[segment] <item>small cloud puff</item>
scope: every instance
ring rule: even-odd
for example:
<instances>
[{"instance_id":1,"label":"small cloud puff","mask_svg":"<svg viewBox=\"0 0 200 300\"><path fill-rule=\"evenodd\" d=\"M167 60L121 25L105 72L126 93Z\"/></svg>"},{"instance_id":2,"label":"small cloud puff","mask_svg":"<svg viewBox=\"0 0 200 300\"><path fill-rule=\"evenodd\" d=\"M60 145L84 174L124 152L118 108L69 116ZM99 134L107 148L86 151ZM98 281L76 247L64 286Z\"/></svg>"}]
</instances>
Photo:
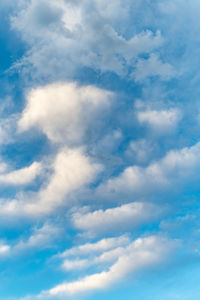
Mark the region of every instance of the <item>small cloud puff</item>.
<instances>
[{"instance_id":1,"label":"small cloud puff","mask_svg":"<svg viewBox=\"0 0 200 300\"><path fill-rule=\"evenodd\" d=\"M148 110L140 111L137 113L137 117L140 124L143 124L149 126L154 132L169 133L175 129L181 117L181 112L177 109L170 109L166 110Z\"/></svg>"}]
</instances>

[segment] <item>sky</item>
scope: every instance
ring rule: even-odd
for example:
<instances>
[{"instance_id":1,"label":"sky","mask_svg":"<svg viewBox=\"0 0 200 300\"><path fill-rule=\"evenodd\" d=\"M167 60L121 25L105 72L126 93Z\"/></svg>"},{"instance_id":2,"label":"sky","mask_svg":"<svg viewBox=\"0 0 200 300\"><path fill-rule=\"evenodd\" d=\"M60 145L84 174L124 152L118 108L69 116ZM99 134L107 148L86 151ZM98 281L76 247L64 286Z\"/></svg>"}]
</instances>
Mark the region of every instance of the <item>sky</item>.
<instances>
[{"instance_id":1,"label":"sky","mask_svg":"<svg viewBox=\"0 0 200 300\"><path fill-rule=\"evenodd\" d=\"M200 44L200 4L198 0L2 0L0 4L0 239L0 300L107 300L200 300L200 172L200 62L199 58Z\"/></svg>"}]
</instances>

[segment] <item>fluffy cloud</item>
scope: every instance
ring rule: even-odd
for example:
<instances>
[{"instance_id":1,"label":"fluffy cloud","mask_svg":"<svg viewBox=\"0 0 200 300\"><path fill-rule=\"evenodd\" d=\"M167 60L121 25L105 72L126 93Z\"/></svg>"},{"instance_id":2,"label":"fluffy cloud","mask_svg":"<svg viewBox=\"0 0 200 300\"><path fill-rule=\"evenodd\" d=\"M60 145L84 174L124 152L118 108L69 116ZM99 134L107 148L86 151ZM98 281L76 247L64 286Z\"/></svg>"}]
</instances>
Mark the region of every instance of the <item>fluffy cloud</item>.
<instances>
[{"instance_id":1,"label":"fluffy cloud","mask_svg":"<svg viewBox=\"0 0 200 300\"><path fill-rule=\"evenodd\" d=\"M39 191L31 194L24 193L19 195L17 200L1 200L0 206L2 215L19 215L38 216L52 213L60 206L68 204L68 205L72 205L69 194L80 189L85 185L89 184L94 178L101 168L100 166L92 162L84 153L82 149L68 149L64 148L59 151L51 168L53 171L46 184L44 183ZM26 200L28 196L29 200Z\"/></svg>"},{"instance_id":2,"label":"fluffy cloud","mask_svg":"<svg viewBox=\"0 0 200 300\"><path fill-rule=\"evenodd\" d=\"M12 185L24 185L29 183L33 181L37 175L41 172L41 164L37 162L34 162L34 163L27 167L13 171L9 173L0 174L0 182L1 184Z\"/></svg>"},{"instance_id":3,"label":"fluffy cloud","mask_svg":"<svg viewBox=\"0 0 200 300\"><path fill-rule=\"evenodd\" d=\"M98 191L101 195L101 193L112 193L116 194L123 193L132 193L132 195L144 195L154 193L162 190L162 193L165 188L174 187L178 185L183 185L191 182L192 178L196 177L197 171L199 167L200 161L200 143L198 143L193 146L184 148L180 150L172 150L167 153L164 157L156 162L151 163L148 167L131 166L126 168L118 177L109 179L106 183L100 186Z\"/></svg>"},{"instance_id":4,"label":"fluffy cloud","mask_svg":"<svg viewBox=\"0 0 200 300\"><path fill-rule=\"evenodd\" d=\"M108 271L104 271L90 275L76 281L72 282L64 283L56 286L48 291L41 294L41 296L50 296L52 297L65 296L88 291L104 289L124 278L127 274L135 272L149 266L153 266L161 262L166 259L167 255L172 251L177 244L177 242L169 240L155 236L149 236L151 237L141 238L131 243L126 247L121 252L115 263L111 265Z\"/></svg>"},{"instance_id":5,"label":"fluffy cloud","mask_svg":"<svg viewBox=\"0 0 200 300\"><path fill-rule=\"evenodd\" d=\"M111 99L113 95L111 92L97 88L93 86L78 87L76 83L56 83L34 89L27 95L27 104L19 121L19 129L23 131L31 128L36 127L46 134L49 139L54 142L60 142L73 144L81 141L92 127L94 131L102 112L109 107Z\"/></svg>"},{"instance_id":6,"label":"fluffy cloud","mask_svg":"<svg viewBox=\"0 0 200 300\"><path fill-rule=\"evenodd\" d=\"M121 230L127 230L138 226L142 224L147 222L151 222L156 219L161 213L161 208L151 203L134 202L117 207L104 210L98 210L93 212L85 213L75 213L72 218L74 226L79 229L87 231L94 235L104 233L117 232Z\"/></svg>"},{"instance_id":7,"label":"fluffy cloud","mask_svg":"<svg viewBox=\"0 0 200 300\"><path fill-rule=\"evenodd\" d=\"M115 72L120 75L127 74L129 68L133 66L138 55L145 53L149 53L162 44L163 40L159 31L154 33L148 30L136 34L133 29L132 34L127 34L127 23L131 22L132 16L131 12L135 14L135 8L131 1L112 1L109 3L97 0L93 1L89 0L81 1L66 1L60 0L53 2L35 0L37 1L23 1L24 5L19 6L19 10L12 19L12 24L13 28L19 31L24 40L30 47L28 52L18 64L18 66L22 66L25 71L31 72L33 76L42 77L52 76L54 79L59 75L60 79L65 76L72 76L76 70L85 67L90 67L98 70Z\"/></svg>"},{"instance_id":8,"label":"fluffy cloud","mask_svg":"<svg viewBox=\"0 0 200 300\"><path fill-rule=\"evenodd\" d=\"M62 204L66 196L71 192L75 191L85 185L91 182L94 178L97 173L100 169L100 166L91 162L89 158L85 155L81 149L64 149L59 152L56 158L53 167L54 172L47 186L40 190L39 195L39 202L36 208L36 204L31 204L29 209L27 205L27 209L31 212L34 207L36 211L43 212L49 212Z\"/></svg>"},{"instance_id":9,"label":"fluffy cloud","mask_svg":"<svg viewBox=\"0 0 200 300\"><path fill-rule=\"evenodd\" d=\"M180 119L180 114L179 110L175 109L171 109L167 110L153 110L139 111L137 115L138 119L138 120L141 124L145 124L151 127L154 131L161 132L170 132L175 129L177 124Z\"/></svg>"}]
</instances>

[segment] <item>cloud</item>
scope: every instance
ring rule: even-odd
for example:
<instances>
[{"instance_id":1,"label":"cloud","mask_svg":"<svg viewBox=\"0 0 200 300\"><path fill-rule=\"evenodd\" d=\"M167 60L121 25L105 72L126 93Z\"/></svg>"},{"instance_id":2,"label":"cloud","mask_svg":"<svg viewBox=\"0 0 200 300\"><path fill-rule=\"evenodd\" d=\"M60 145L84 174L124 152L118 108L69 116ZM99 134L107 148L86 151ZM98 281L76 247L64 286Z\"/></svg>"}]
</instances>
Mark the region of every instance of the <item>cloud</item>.
<instances>
[{"instance_id":1,"label":"cloud","mask_svg":"<svg viewBox=\"0 0 200 300\"><path fill-rule=\"evenodd\" d=\"M129 230L143 224L144 223L151 222L156 219L161 215L162 209L156 205L150 203L135 202L127 204L121 206L104 210L97 210L92 212L84 213L78 212L72 215L72 219L73 225L80 230L88 231L91 235L96 235L104 233L117 232L123 230Z\"/></svg>"},{"instance_id":2,"label":"cloud","mask_svg":"<svg viewBox=\"0 0 200 300\"><path fill-rule=\"evenodd\" d=\"M53 211L57 207L65 203L67 204L68 200L64 198L72 192L77 190L93 181L97 174L101 169L100 165L98 165L92 162L89 157L85 155L81 149L67 149L63 148L58 154L53 165L54 172L47 186L41 189L38 194L39 201L37 205L33 204L27 205L26 210L32 213L41 213L47 213Z\"/></svg>"},{"instance_id":3,"label":"cloud","mask_svg":"<svg viewBox=\"0 0 200 300\"><path fill-rule=\"evenodd\" d=\"M53 142L59 142L67 144L76 144L81 142L86 135L88 130L95 127L101 117L101 113L109 108L113 95L111 92L97 88L93 86L78 87L76 83L56 83L34 89L27 95L27 103L18 124L21 132L35 127L42 131Z\"/></svg>"},{"instance_id":4,"label":"cloud","mask_svg":"<svg viewBox=\"0 0 200 300\"><path fill-rule=\"evenodd\" d=\"M15 170L9 173L0 174L0 182L1 184L10 185L25 185L31 182L40 174L41 170L41 163L37 162L34 162L29 166L21 169Z\"/></svg>"},{"instance_id":5,"label":"cloud","mask_svg":"<svg viewBox=\"0 0 200 300\"><path fill-rule=\"evenodd\" d=\"M171 109L167 110L151 110L139 111L137 115L138 120L140 124L144 124L148 126L154 130L154 131L161 132L170 132L176 128L177 124L180 119L180 114L179 110L175 109Z\"/></svg>"},{"instance_id":6,"label":"cloud","mask_svg":"<svg viewBox=\"0 0 200 300\"><path fill-rule=\"evenodd\" d=\"M193 133L190 122L196 121L188 111L197 109L186 98L198 97L198 90L188 93L196 78L183 74L179 71L190 65L185 53L198 35L198 30L192 31L190 26L180 27L180 11L173 7L182 2L178 0L171 1L91 0L20 0L11 19L13 29L17 30L24 43L24 56L14 64L13 69L18 71L20 79L15 96L19 95L25 78L29 81L26 86L33 87L26 95L25 107L22 113L18 115L18 126L0 124L0 144L5 142L11 126L18 129L17 136L7 155L11 155L16 139L24 138L24 132L28 131L26 137L34 131L42 133L37 149L23 154L20 158L32 157L43 147L39 155L44 155L41 162L15 171L9 170L4 163L0 164L0 184L5 185L24 185L31 182L41 173L39 180L32 186L17 189L15 196L13 188L7 193L3 190L2 197L13 197L13 199L0 199L0 216L14 220L24 215L27 223L42 220L44 225L40 227L36 226L28 237L18 237L18 243L11 247L0 242L0 253L16 253L57 246L63 251L64 239L58 246L54 242L59 233L59 229L48 223L47 219L59 219L64 227L69 226L66 233L74 247L55 256L61 261L58 267L50 266L51 278L54 283L54 287L42 293L37 299L44 297L66 298L70 295L88 291L104 289L116 284L135 272L165 261L177 242L160 236L143 237L159 230L167 232L170 227L165 219L159 224L167 200L172 209L169 213L176 214L187 208L184 200L191 196L189 187L199 181L200 142L191 147L191 141L198 137L198 132ZM60 284L54 282L59 267L68 272L67 281ZM187 191L187 195L177 197L180 188ZM82 86L86 82L97 82L101 88L92 85ZM51 251L45 251L44 256L48 262ZM167 17L159 13L157 7L168 13ZM179 107L183 108L184 121L179 123L182 116ZM19 110L18 100L11 110ZM139 231L142 238L132 241ZM136 99L140 97L142 105L137 107ZM107 87L117 90L119 94L106 90ZM176 234L182 237L186 235L180 231ZM80 246L76 240L81 238L83 242ZM195 191L191 190L192 198L196 197ZM186 133L177 136L178 130ZM192 50L190 56L198 57ZM28 139L28 149L33 141ZM195 209L190 200L190 210ZM172 143L177 150L170 150ZM47 269L38 273L39 278ZM133 102L136 102L135 110L133 114ZM175 11L174 15L170 17L170 11ZM28 268L26 272L32 274L32 270ZM37 289L44 283L39 281ZM111 72L116 74L101 74L105 72ZM170 235L176 235L171 228ZM105 167L100 166L98 162L104 163ZM179 35L179 30L187 33ZM164 199L164 203L155 204ZM13 244L13 235L9 243ZM8 105L3 113L9 110ZM112 101L117 97L119 101ZM177 206L182 201L183 205Z\"/></svg>"},{"instance_id":7,"label":"cloud","mask_svg":"<svg viewBox=\"0 0 200 300\"><path fill-rule=\"evenodd\" d=\"M40 297L55 297L71 295L84 292L104 289L109 287L113 284L121 280L129 274L151 266L155 266L156 264L166 260L169 253L174 250L177 245L177 241L172 241L156 236L149 236L151 237L141 238L136 240L126 247L119 256L116 262L110 266L109 270L93 274L73 282L68 282L58 285L51 289L45 292L41 293Z\"/></svg>"},{"instance_id":8,"label":"cloud","mask_svg":"<svg viewBox=\"0 0 200 300\"><path fill-rule=\"evenodd\" d=\"M51 168L52 174L48 179L47 177L48 182L43 184L39 191L30 194L25 192L18 195L18 198L14 200L7 200L1 199L0 206L1 210L0 214L4 215L19 216L39 216L53 213L59 207L63 205L72 205L71 201L70 194L80 189L94 180L95 177L101 169L100 165L93 163L88 156L85 155L83 149L74 149L62 148L58 153Z\"/></svg>"},{"instance_id":9,"label":"cloud","mask_svg":"<svg viewBox=\"0 0 200 300\"><path fill-rule=\"evenodd\" d=\"M124 248L130 244L130 238L125 235L113 238L106 238L99 241L95 243L88 243L78 246L77 246L65 251L58 256L65 259L62 264L62 268L67 271L75 269L85 269L91 267L92 265L96 265L100 266L100 264L105 263L113 262L119 255Z\"/></svg>"},{"instance_id":10,"label":"cloud","mask_svg":"<svg viewBox=\"0 0 200 300\"><path fill-rule=\"evenodd\" d=\"M161 159L150 164L146 167L132 166L127 167L119 176L110 179L105 183L99 186L98 191L99 194L112 194L117 195L121 193L131 193L132 196L135 195L139 196L155 194L155 192L164 191L165 189L170 187L171 191L173 187L177 190L179 186L184 186L189 183L194 182L194 177L196 178L197 171L200 163L200 142L191 147L186 147L179 150L171 150Z\"/></svg>"},{"instance_id":11,"label":"cloud","mask_svg":"<svg viewBox=\"0 0 200 300\"><path fill-rule=\"evenodd\" d=\"M5 163L1 158L0 160L0 174L4 173L4 171L5 173L8 167L7 163Z\"/></svg>"},{"instance_id":12,"label":"cloud","mask_svg":"<svg viewBox=\"0 0 200 300\"><path fill-rule=\"evenodd\" d=\"M106 238L99 241L95 243L86 243L86 244L75 247L72 248L63 252L60 256L63 257L74 256L81 255L94 254L115 248L120 246L124 246L128 244L130 241L130 239L125 235L122 236L113 238Z\"/></svg>"},{"instance_id":13,"label":"cloud","mask_svg":"<svg viewBox=\"0 0 200 300\"><path fill-rule=\"evenodd\" d=\"M12 249L13 254L14 253L19 253L23 251L32 249L37 248L41 249L45 248L52 247L52 241L60 235L60 228L56 226L46 222L40 227L35 227L32 234L31 234L27 240L21 239L19 241Z\"/></svg>"},{"instance_id":14,"label":"cloud","mask_svg":"<svg viewBox=\"0 0 200 300\"><path fill-rule=\"evenodd\" d=\"M9 255L10 251L11 247L10 249L10 246L2 242L0 244L0 257L3 257Z\"/></svg>"},{"instance_id":15,"label":"cloud","mask_svg":"<svg viewBox=\"0 0 200 300\"><path fill-rule=\"evenodd\" d=\"M159 58L157 55L152 53L148 59L139 59L136 65L135 69L132 73L132 76L136 82L142 82L148 77L152 77L159 76L161 80L169 80L173 78L177 75L173 67L168 63L163 63Z\"/></svg>"},{"instance_id":16,"label":"cloud","mask_svg":"<svg viewBox=\"0 0 200 300\"><path fill-rule=\"evenodd\" d=\"M135 8L131 1L113 1L109 2L96 0L92 1L88 0L84 1L67 1L59 0L55 2L34 0L34 1L25 1L25 5L19 6L19 10L12 19L12 26L15 30L19 31L23 39L28 44L29 49L22 59L16 65L26 72L31 73L34 78L39 78L52 77L54 80L58 75L61 79L67 75L72 78L76 71L84 67L89 67L104 72L109 71L114 72L122 76L128 73L129 68L132 68L139 54L149 53L160 46L163 42L160 32L153 32L149 30L142 30L138 33L127 34L127 24L131 23L132 16L135 12Z\"/></svg>"},{"instance_id":17,"label":"cloud","mask_svg":"<svg viewBox=\"0 0 200 300\"><path fill-rule=\"evenodd\" d=\"M48 222L46 222L41 226L36 226L32 229L30 234L28 238L22 237L19 238L17 242L15 242L15 244L8 245L8 244L2 241L0 241L0 258L3 257L10 258L15 257L21 254L25 255L24 254L25 252L29 254L32 250L36 250L40 251L40 250L53 247L53 241L54 241L60 236L61 232L61 228Z\"/></svg>"}]
</instances>

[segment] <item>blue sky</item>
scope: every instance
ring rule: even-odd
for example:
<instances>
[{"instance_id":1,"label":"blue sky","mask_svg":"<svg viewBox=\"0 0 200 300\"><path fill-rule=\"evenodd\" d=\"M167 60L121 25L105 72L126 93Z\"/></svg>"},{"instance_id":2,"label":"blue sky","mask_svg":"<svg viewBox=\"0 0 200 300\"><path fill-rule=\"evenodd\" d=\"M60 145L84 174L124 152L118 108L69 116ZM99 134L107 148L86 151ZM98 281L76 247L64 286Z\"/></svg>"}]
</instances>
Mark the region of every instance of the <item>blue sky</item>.
<instances>
[{"instance_id":1,"label":"blue sky","mask_svg":"<svg viewBox=\"0 0 200 300\"><path fill-rule=\"evenodd\" d=\"M200 188L200 101L199 51L200 47L200 1L172 0L51 0L1 1L0 8L1 23L0 37L0 196L0 300L67 300L129 299L146 300L199 300L200 296L200 206L199 202Z\"/></svg>"}]
</instances>

